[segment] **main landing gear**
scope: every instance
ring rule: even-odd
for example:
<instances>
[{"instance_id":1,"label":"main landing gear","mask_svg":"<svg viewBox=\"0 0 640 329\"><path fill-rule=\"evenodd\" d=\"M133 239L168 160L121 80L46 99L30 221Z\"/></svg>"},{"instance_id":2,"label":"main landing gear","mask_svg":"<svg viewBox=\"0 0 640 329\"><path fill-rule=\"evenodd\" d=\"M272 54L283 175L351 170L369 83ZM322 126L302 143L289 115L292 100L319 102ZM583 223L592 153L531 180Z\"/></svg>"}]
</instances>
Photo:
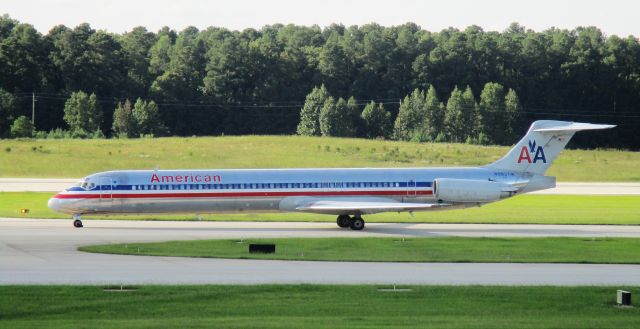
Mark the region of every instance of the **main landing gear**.
<instances>
[{"instance_id":1,"label":"main landing gear","mask_svg":"<svg viewBox=\"0 0 640 329\"><path fill-rule=\"evenodd\" d=\"M73 225L76 228L82 228L83 226L83 224L81 220L80 215L73 215L73 220L74 218Z\"/></svg>"},{"instance_id":2,"label":"main landing gear","mask_svg":"<svg viewBox=\"0 0 640 329\"><path fill-rule=\"evenodd\" d=\"M339 215L337 218L337 225L342 228L350 227L353 230L360 230L364 229L365 225L364 221L360 215L356 215L352 217L351 217L347 215Z\"/></svg>"}]
</instances>

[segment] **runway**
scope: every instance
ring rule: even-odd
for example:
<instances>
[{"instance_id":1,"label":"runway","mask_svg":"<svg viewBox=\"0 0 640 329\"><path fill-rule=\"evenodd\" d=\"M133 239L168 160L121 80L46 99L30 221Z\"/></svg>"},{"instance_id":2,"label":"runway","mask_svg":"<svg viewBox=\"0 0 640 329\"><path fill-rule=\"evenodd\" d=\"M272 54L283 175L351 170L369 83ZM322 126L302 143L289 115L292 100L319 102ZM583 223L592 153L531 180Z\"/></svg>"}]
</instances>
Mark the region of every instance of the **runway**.
<instances>
[{"instance_id":1,"label":"runway","mask_svg":"<svg viewBox=\"0 0 640 329\"><path fill-rule=\"evenodd\" d=\"M531 193L533 194L561 194L584 195L640 195L640 183L600 183L596 182L590 183L558 182L556 188ZM61 191L73 185L81 179L56 179L34 178L0 178L0 192L56 192Z\"/></svg>"},{"instance_id":2,"label":"runway","mask_svg":"<svg viewBox=\"0 0 640 329\"><path fill-rule=\"evenodd\" d=\"M299 283L324 284L442 284L462 285L479 284L502 285L640 285L640 265L536 264L427 263L385 263L234 260L92 254L77 251L78 246L96 244L195 239L268 237L401 236L555 236L594 237L599 236L640 237L640 226L572 225L493 225L471 224L369 224L364 232L339 229L330 223L209 222L175 222L86 220L84 229L73 229L69 220L0 219L0 284L222 284Z\"/></svg>"}]
</instances>

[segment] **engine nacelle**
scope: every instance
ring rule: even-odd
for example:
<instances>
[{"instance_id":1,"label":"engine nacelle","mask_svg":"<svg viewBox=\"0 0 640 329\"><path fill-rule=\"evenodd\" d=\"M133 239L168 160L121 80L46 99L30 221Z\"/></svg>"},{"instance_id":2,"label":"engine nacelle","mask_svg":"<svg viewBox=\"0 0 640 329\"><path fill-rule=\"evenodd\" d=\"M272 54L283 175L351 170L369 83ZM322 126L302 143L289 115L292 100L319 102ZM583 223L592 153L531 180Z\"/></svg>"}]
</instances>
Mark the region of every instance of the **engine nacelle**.
<instances>
[{"instance_id":1,"label":"engine nacelle","mask_svg":"<svg viewBox=\"0 0 640 329\"><path fill-rule=\"evenodd\" d=\"M517 188L500 182L480 180L456 179L443 178L445 179L435 179L433 186L435 198L446 202L491 202L506 198L511 196L517 192Z\"/></svg>"}]
</instances>

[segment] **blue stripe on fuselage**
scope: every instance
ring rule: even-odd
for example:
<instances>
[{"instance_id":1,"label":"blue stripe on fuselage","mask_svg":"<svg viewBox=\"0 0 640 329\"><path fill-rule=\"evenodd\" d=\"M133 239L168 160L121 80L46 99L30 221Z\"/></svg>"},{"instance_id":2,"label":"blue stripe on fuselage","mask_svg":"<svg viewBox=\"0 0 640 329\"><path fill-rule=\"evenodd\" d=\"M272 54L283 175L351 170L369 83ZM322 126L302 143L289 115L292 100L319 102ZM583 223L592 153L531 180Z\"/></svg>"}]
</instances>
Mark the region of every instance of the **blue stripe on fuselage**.
<instances>
[{"instance_id":1,"label":"blue stripe on fuselage","mask_svg":"<svg viewBox=\"0 0 640 329\"><path fill-rule=\"evenodd\" d=\"M244 182L242 183L231 183L197 184L190 183L186 184L161 184L157 183L145 184L121 185L109 186L111 185L99 185L89 190L76 186L66 189L66 191L74 192L93 191L125 191L134 190L134 185L136 190L185 190L200 189L234 190L236 189L251 190L256 189L260 190L271 189L325 189L330 188L334 189L375 188L427 188L432 187L432 182L416 182L413 185L408 182L292 182L270 183L256 183ZM382 186L386 184L392 186ZM293 185L290 188L289 184Z\"/></svg>"}]
</instances>

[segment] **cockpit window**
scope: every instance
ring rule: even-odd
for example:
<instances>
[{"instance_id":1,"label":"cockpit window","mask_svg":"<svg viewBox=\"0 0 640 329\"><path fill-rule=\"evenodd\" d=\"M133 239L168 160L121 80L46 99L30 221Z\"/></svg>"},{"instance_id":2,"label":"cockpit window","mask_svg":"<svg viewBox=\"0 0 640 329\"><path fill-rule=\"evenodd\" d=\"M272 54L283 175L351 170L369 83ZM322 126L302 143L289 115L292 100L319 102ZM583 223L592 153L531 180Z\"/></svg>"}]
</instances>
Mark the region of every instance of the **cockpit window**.
<instances>
[{"instance_id":1,"label":"cockpit window","mask_svg":"<svg viewBox=\"0 0 640 329\"><path fill-rule=\"evenodd\" d=\"M75 185L75 186L79 187L85 190L90 190L96 187L95 183L87 181L88 180L83 180L79 182Z\"/></svg>"}]
</instances>

